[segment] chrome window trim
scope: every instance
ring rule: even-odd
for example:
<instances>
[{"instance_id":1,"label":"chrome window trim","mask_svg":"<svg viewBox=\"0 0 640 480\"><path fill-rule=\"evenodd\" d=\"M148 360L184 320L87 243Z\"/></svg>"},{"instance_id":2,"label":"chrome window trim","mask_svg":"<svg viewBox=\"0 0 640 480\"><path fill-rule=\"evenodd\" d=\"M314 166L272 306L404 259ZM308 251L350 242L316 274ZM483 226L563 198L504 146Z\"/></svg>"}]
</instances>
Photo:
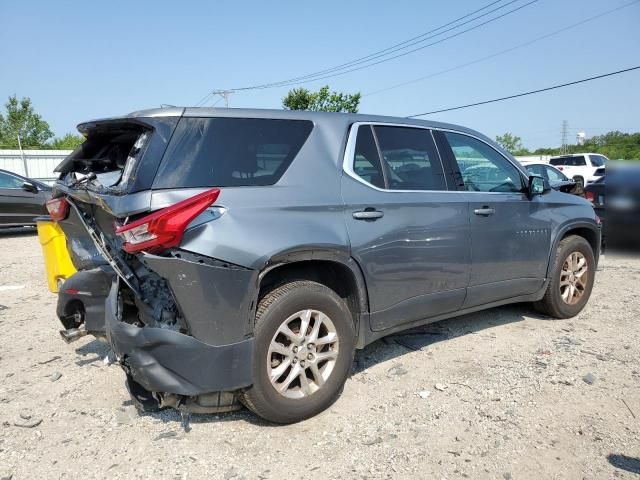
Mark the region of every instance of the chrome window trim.
<instances>
[{"instance_id":1,"label":"chrome window trim","mask_svg":"<svg viewBox=\"0 0 640 480\"><path fill-rule=\"evenodd\" d=\"M355 151L357 133L360 126L379 126L402 127L421 129L430 131L436 148L441 166L444 172L443 160L432 132L436 131L449 132L470 137L482 142L501 156L511 164L523 177L524 173L516 164L490 144L481 138L472 134L451 129L410 124L386 122L355 122L351 125L343 159L343 170L348 176L362 184L377 191L392 193L423 193L427 192L440 193L468 193L498 195L511 195L524 194L524 192L489 192L458 190L404 190L382 189L368 182L361 177L357 175L353 169L352 161ZM447 177L445 172L445 183L448 187Z\"/></svg>"},{"instance_id":2,"label":"chrome window trim","mask_svg":"<svg viewBox=\"0 0 640 480\"><path fill-rule=\"evenodd\" d=\"M380 192L395 193L460 193L456 190L414 190L384 189L380 188L368 182L354 172L352 159L353 160L355 152L357 133L360 126L381 126L402 127L415 128L425 130L432 130L430 128L416 125L379 122L354 122L351 126L343 160L343 171L353 179L366 186ZM442 160L438 151L438 158L444 175L445 183L448 187L444 165L442 165Z\"/></svg>"}]
</instances>

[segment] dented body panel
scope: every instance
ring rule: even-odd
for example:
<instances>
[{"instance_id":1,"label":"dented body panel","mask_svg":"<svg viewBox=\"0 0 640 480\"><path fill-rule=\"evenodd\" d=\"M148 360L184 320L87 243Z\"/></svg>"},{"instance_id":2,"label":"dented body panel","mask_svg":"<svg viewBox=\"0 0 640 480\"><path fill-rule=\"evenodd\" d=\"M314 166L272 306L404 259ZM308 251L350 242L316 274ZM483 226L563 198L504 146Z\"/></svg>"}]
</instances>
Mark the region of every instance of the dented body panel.
<instances>
[{"instance_id":1,"label":"dented body panel","mask_svg":"<svg viewBox=\"0 0 640 480\"><path fill-rule=\"evenodd\" d=\"M107 337L121 366L138 383L151 392L168 392L180 395L193 396L209 392L230 391L251 385L252 337L231 344L215 346L209 345L190 336L178 332L160 328L142 328L123 322L122 313L119 303L120 282L115 280L106 302L106 313Z\"/></svg>"},{"instance_id":2,"label":"dented body panel","mask_svg":"<svg viewBox=\"0 0 640 480\"><path fill-rule=\"evenodd\" d=\"M179 256L165 257L143 254L142 262L166 280L184 317L190 335L199 340L210 345L225 345L241 341L251 333L254 303L253 299L257 284L255 271L208 258L189 254L188 252L179 252Z\"/></svg>"}]
</instances>

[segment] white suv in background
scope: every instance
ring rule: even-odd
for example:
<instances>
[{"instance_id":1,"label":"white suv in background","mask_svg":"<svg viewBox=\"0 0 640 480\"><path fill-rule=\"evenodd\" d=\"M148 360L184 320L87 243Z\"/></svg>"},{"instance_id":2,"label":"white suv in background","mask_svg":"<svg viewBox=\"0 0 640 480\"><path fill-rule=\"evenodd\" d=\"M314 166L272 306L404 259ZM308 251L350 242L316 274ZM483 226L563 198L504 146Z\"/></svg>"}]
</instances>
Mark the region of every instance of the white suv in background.
<instances>
[{"instance_id":1,"label":"white suv in background","mask_svg":"<svg viewBox=\"0 0 640 480\"><path fill-rule=\"evenodd\" d=\"M588 153L583 153L579 154L569 154L550 158L549 164L554 166L568 177L574 179L578 185L583 187L594 182L599 178L604 175L606 163L608 162L608 158L600 154Z\"/></svg>"}]
</instances>

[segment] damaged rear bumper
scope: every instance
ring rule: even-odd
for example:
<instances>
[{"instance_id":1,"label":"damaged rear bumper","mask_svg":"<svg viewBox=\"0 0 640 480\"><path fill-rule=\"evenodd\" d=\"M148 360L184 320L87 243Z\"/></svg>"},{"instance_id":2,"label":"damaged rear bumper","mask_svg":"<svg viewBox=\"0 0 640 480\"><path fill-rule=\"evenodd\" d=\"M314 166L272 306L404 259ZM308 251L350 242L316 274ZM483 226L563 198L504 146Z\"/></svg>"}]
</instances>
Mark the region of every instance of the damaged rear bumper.
<instances>
[{"instance_id":1,"label":"damaged rear bumper","mask_svg":"<svg viewBox=\"0 0 640 480\"><path fill-rule=\"evenodd\" d=\"M217 346L210 345L188 335L162 328L140 327L120 321L119 305L118 298L120 282L116 279L113 283L105 304L106 331L108 340L119 362L127 374L148 391L170 393L187 396L194 396L212 392L233 391L252 385L251 368L252 364L253 338L247 338L235 343Z\"/></svg>"}]
</instances>

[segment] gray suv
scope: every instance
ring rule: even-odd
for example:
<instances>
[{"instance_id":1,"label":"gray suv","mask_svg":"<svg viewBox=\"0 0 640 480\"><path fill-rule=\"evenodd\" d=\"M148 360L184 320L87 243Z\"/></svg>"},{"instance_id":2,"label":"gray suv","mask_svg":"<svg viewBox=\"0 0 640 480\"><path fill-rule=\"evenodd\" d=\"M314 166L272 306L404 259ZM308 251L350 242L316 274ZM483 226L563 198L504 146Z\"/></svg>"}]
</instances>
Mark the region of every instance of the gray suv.
<instances>
[{"instance_id":1,"label":"gray suv","mask_svg":"<svg viewBox=\"0 0 640 480\"><path fill-rule=\"evenodd\" d=\"M516 302L530 302L550 317L565 318L578 314L588 301L594 282L600 242L600 222L588 201L550 189L543 177L531 176L514 158L482 134L463 127L441 123L368 115L232 109L171 108L144 111L78 125L87 141L60 165L52 212L62 225L76 225L69 246L82 245L85 260L98 251L116 272L105 305L106 336L112 348L111 360L124 368L129 391L140 409L171 407L188 412L220 412L245 406L271 422L290 423L318 414L336 400L350 372L355 350L393 332L470 312Z\"/></svg>"}]
</instances>

